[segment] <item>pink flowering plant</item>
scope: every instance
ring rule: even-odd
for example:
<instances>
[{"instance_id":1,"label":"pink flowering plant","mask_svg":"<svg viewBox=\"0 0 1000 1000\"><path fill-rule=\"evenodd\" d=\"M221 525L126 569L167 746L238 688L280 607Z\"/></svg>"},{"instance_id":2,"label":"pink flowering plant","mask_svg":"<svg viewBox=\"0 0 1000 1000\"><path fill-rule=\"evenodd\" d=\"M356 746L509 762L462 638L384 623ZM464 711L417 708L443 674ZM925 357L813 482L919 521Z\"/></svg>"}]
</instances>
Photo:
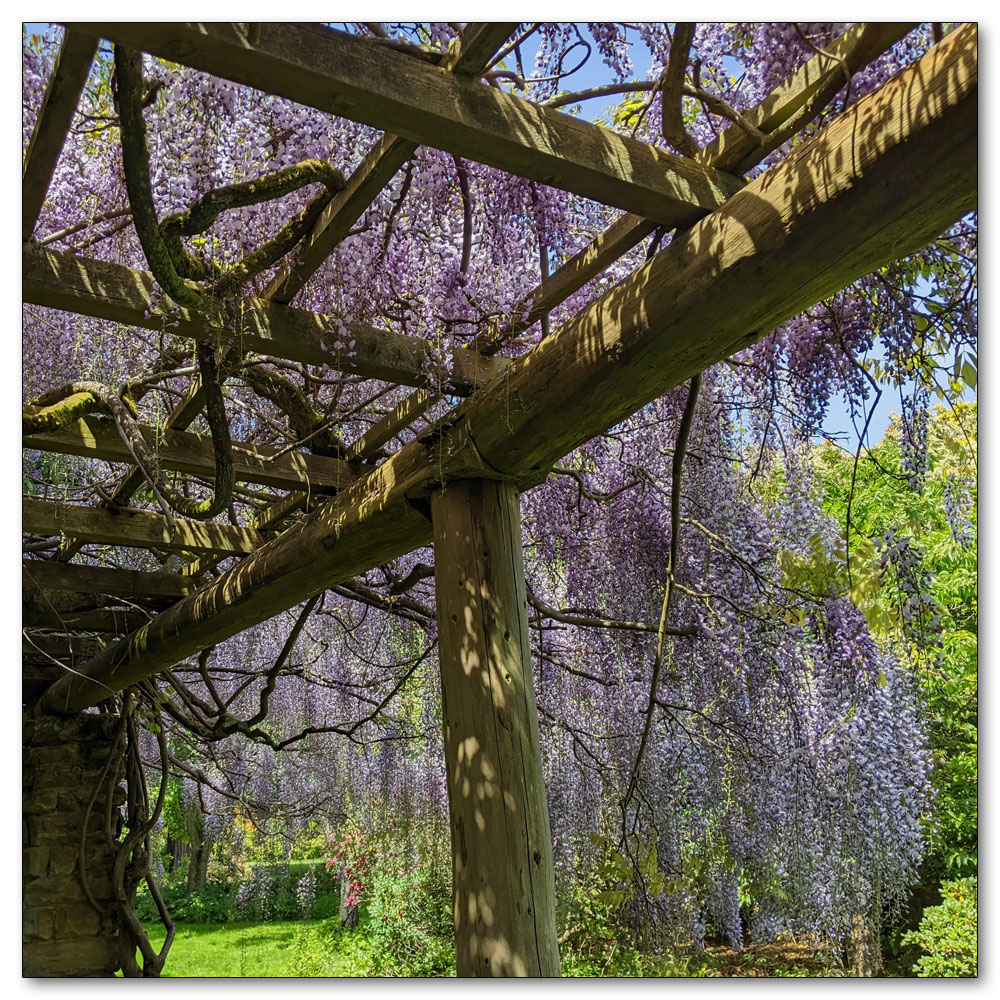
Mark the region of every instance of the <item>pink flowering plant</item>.
<instances>
[{"instance_id":1,"label":"pink flowering plant","mask_svg":"<svg viewBox=\"0 0 1000 1000\"><path fill-rule=\"evenodd\" d=\"M332 871L348 881L349 891L345 900L346 906L357 906L364 895L366 871L370 868L371 854L368 838L358 826L346 827L337 840L328 839L333 852L325 863L326 870Z\"/></svg>"}]
</instances>

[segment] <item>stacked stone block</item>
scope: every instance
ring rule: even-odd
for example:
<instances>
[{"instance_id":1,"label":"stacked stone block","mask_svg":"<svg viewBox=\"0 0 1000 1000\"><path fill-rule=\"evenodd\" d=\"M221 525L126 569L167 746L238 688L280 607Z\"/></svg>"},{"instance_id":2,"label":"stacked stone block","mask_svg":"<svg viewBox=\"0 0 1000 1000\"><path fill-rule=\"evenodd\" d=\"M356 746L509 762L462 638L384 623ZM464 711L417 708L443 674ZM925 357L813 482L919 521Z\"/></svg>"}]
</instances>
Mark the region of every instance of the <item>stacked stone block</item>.
<instances>
[{"instance_id":1,"label":"stacked stone block","mask_svg":"<svg viewBox=\"0 0 1000 1000\"><path fill-rule=\"evenodd\" d=\"M112 906L111 872L112 856L104 836L107 776L92 808L84 845L88 885L95 900L106 909L103 915L89 903L80 878L80 845L85 813L112 751L118 719L107 715L83 714L67 718L24 719L23 860L23 975L31 977L111 976L119 967L117 923ZM113 823L125 796L119 786L113 792Z\"/></svg>"}]
</instances>

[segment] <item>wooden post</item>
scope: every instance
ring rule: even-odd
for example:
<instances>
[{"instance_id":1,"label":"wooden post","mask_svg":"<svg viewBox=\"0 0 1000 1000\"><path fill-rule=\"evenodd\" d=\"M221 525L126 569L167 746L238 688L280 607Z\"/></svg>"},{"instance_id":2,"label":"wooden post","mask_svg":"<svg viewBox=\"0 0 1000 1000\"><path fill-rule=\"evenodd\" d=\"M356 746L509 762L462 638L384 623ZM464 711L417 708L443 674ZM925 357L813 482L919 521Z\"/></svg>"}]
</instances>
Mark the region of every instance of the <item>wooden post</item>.
<instances>
[{"instance_id":1,"label":"wooden post","mask_svg":"<svg viewBox=\"0 0 1000 1000\"><path fill-rule=\"evenodd\" d=\"M453 885L457 970L460 976L559 976L559 960L556 930L552 844L540 755L528 636L518 488L508 483L478 479L450 483L432 498L445 739L453 854Z\"/></svg>"}]
</instances>

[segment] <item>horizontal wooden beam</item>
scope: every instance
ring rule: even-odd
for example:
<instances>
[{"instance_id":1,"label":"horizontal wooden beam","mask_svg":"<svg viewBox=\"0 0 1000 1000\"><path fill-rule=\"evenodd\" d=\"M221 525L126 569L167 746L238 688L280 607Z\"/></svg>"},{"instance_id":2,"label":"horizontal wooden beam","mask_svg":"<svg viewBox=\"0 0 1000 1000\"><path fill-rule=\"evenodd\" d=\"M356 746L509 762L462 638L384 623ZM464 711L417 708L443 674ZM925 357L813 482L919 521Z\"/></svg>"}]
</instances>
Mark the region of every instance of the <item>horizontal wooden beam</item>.
<instances>
[{"instance_id":1,"label":"horizontal wooden beam","mask_svg":"<svg viewBox=\"0 0 1000 1000\"><path fill-rule=\"evenodd\" d=\"M367 476L214 581L98 655L84 668L90 678L64 677L42 697L45 711L77 711L100 698L104 684L128 685L365 570L430 542L426 497L445 480L496 476L530 486L561 456L696 373L762 338L775 326L880 265L920 248L976 205L978 136L977 29L966 24L739 193L722 209L693 226L631 276L512 364L502 383L486 386L448 415L430 438L412 441Z\"/></svg>"},{"instance_id":2,"label":"horizontal wooden beam","mask_svg":"<svg viewBox=\"0 0 1000 1000\"><path fill-rule=\"evenodd\" d=\"M92 637L80 636L59 636L31 633L22 633L22 654L25 660L46 663L52 658L70 666L77 661L85 661L95 655L105 645L102 641ZM106 690L105 695L112 693Z\"/></svg>"},{"instance_id":3,"label":"horizontal wooden beam","mask_svg":"<svg viewBox=\"0 0 1000 1000\"><path fill-rule=\"evenodd\" d=\"M67 535L86 541L115 545L246 556L265 541L257 531L235 526L173 518L141 510L110 510L67 504L46 502L33 497L22 496L22 530L41 535Z\"/></svg>"},{"instance_id":4,"label":"horizontal wooden beam","mask_svg":"<svg viewBox=\"0 0 1000 1000\"><path fill-rule=\"evenodd\" d=\"M422 386L434 375L429 358L434 343L424 339L404 336L358 323L343 324L332 317L269 303L261 299L247 299L242 313L247 327L237 334L221 333L224 339L235 339L240 351L256 351L307 364L324 365L336 370L405 385ZM184 309L170 310L152 303L153 275L120 265L23 244L22 285L24 302L102 318L157 331L164 329L193 340L215 339L221 332L206 325L205 317ZM507 364L504 359L483 357L462 348L454 350L450 381L459 392L467 392L503 371Z\"/></svg>"},{"instance_id":5,"label":"horizontal wooden beam","mask_svg":"<svg viewBox=\"0 0 1000 1000\"><path fill-rule=\"evenodd\" d=\"M35 127L24 158L22 185L22 240L30 239L43 206L49 185L89 73L98 44L98 39L68 29L64 36L43 97Z\"/></svg>"},{"instance_id":6,"label":"horizontal wooden beam","mask_svg":"<svg viewBox=\"0 0 1000 1000\"><path fill-rule=\"evenodd\" d=\"M633 212L670 226L689 224L715 208L743 185L740 180L561 112L548 109L412 58L370 39L315 25L279 23L108 23L74 24L75 28L386 131L390 133Z\"/></svg>"},{"instance_id":7,"label":"horizontal wooden beam","mask_svg":"<svg viewBox=\"0 0 1000 1000\"><path fill-rule=\"evenodd\" d=\"M197 590L201 583L178 574L150 572L80 564L68 564L46 560L25 560L22 564L22 585L25 590L50 590L80 594L98 594L121 597L134 600L177 600Z\"/></svg>"},{"instance_id":8,"label":"horizontal wooden beam","mask_svg":"<svg viewBox=\"0 0 1000 1000\"><path fill-rule=\"evenodd\" d=\"M82 631L113 635L123 635L140 627L152 617L139 610L118 608L75 611L45 611L33 608L24 610L22 614L22 622L24 626L53 631Z\"/></svg>"},{"instance_id":9,"label":"horizontal wooden beam","mask_svg":"<svg viewBox=\"0 0 1000 1000\"><path fill-rule=\"evenodd\" d=\"M236 480L285 489L333 494L353 482L360 476L357 467L338 459L292 452L277 454L281 449L270 446L234 442L232 449ZM109 461L134 464L134 460L112 421L90 415L55 431L25 435L22 439L22 447ZM211 436L144 426L140 429L145 439L156 452L161 467L212 481L216 472Z\"/></svg>"}]
</instances>

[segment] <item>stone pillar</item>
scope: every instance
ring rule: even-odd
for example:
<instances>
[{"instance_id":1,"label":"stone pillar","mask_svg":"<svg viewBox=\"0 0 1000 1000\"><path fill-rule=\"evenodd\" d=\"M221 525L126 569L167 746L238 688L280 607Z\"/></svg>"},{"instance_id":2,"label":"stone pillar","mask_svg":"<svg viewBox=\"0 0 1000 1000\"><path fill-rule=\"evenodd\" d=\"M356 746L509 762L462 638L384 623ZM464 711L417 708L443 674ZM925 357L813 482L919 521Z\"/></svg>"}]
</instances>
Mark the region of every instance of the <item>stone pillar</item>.
<instances>
[{"instance_id":1,"label":"stone pillar","mask_svg":"<svg viewBox=\"0 0 1000 1000\"><path fill-rule=\"evenodd\" d=\"M102 916L87 899L80 876L80 849L85 811L99 782L112 751L118 719L107 715L83 714L70 717L25 718L23 730L23 976L28 977L76 977L111 976L119 967L117 922L111 904L111 855L104 836L106 793L103 788L93 804L84 842L87 881L93 897L106 909ZM113 818L124 799L124 791L117 787L113 801Z\"/></svg>"}]
</instances>

